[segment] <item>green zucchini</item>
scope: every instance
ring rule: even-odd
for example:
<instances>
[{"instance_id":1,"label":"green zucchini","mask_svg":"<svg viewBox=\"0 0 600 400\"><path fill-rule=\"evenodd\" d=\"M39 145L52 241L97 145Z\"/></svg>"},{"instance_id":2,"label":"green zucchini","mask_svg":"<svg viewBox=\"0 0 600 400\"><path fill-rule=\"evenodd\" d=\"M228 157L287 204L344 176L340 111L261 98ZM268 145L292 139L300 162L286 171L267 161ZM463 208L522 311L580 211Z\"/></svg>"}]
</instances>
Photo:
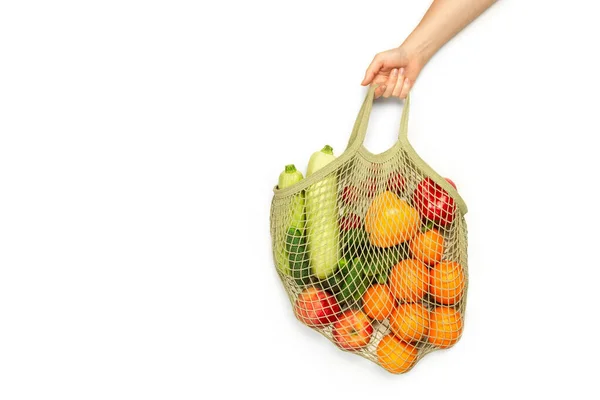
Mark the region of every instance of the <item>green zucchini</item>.
<instances>
[{"instance_id":1,"label":"green zucchini","mask_svg":"<svg viewBox=\"0 0 600 400\"><path fill-rule=\"evenodd\" d=\"M334 291L338 302L351 306L358 303L373 280L373 277L369 276L366 267L360 258L356 258L350 262L345 270L340 270L341 274L336 274L337 291Z\"/></svg>"},{"instance_id":2,"label":"green zucchini","mask_svg":"<svg viewBox=\"0 0 600 400\"><path fill-rule=\"evenodd\" d=\"M310 264L306 243L306 239L302 231L293 227L290 227L287 233L286 242L286 250L289 256L289 266L291 275L299 286L303 286L309 284L311 275Z\"/></svg>"},{"instance_id":3,"label":"green zucchini","mask_svg":"<svg viewBox=\"0 0 600 400\"><path fill-rule=\"evenodd\" d=\"M342 233L342 240L343 254L347 257L351 258L355 258L361 256L364 250L370 247L369 239L368 235L363 228L354 228Z\"/></svg>"},{"instance_id":4,"label":"green zucchini","mask_svg":"<svg viewBox=\"0 0 600 400\"><path fill-rule=\"evenodd\" d=\"M291 199L289 214L290 218L289 229L276 241L275 246L274 253L276 265L280 272L287 275L291 275L290 264L290 257L289 252L286 248L286 244L289 235L289 231L294 230L294 236L297 229L304 235L305 221L304 223L305 213L305 199L304 192L300 192ZM280 174L278 182L278 189L284 189L293 185L299 182L303 179L302 173L296 169L295 165L291 164L285 166L284 171Z\"/></svg>"},{"instance_id":5,"label":"green zucchini","mask_svg":"<svg viewBox=\"0 0 600 400\"><path fill-rule=\"evenodd\" d=\"M396 246L388 248L383 248L371 247L367 253L365 259L367 265L366 269L368 274L376 279L377 283L384 284L387 282L390 271L399 261L403 259L402 255L406 252L404 246Z\"/></svg>"}]
</instances>

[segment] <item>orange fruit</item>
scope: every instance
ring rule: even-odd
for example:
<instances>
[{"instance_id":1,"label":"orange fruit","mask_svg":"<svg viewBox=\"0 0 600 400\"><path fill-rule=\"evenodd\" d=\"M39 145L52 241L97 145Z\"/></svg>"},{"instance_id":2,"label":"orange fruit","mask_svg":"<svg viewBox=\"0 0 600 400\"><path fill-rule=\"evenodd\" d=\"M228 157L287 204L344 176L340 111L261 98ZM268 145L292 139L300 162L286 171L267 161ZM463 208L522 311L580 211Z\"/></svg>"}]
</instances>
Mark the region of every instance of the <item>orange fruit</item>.
<instances>
[{"instance_id":1,"label":"orange fruit","mask_svg":"<svg viewBox=\"0 0 600 400\"><path fill-rule=\"evenodd\" d=\"M418 234L410 243L410 249L414 257L429 265L432 265L442 260L444 249L444 239L437 229L432 229L426 232Z\"/></svg>"},{"instance_id":2,"label":"orange fruit","mask_svg":"<svg viewBox=\"0 0 600 400\"><path fill-rule=\"evenodd\" d=\"M374 246L384 248L394 246L411 239L417 234L420 224L420 216L417 210L401 199L395 194L389 191L385 191L376 197L371 203L365 217L365 230L369 235L370 243Z\"/></svg>"},{"instance_id":3,"label":"orange fruit","mask_svg":"<svg viewBox=\"0 0 600 400\"><path fill-rule=\"evenodd\" d=\"M409 370L413 366L417 359L418 351L413 345L403 342L391 335L387 335L382 338L377 347L377 353L378 361L382 367L393 373L403 373Z\"/></svg>"},{"instance_id":4,"label":"orange fruit","mask_svg":"<svg viewBox=\"0 0 600 400\"><path fill-rule=\"evenodd\" d=\"M399 300L409 302L417 302L425 295L429 281L429 273L425 264L418 260L414 259L401 260L397 265L392 268L389 278L391 293Z\"/></svg>"},{"instance_id":5,"label":"orange fruit","mask_svg":"<svg viewBox=\"0 0 600 400\"><path fill-rule=\"evenodd\" d=\"M458 302L462 297L465 284L465 276L462 267L459 263L448 261L444 261L435 265L430 272L430 292L436 302L446 305L452 305Z\"/></svg>"},{"instance_id":6,"label":"orange fruit","mask_svg":"<svg viewBox=\"0 0 600 400\"><path fill-rule=\"evenodd\" d=\"M430 316L429 310L419 303L406 303L401 305L395 310L392 313L390 317L390 328L397 338L407 342L417 341L427 335L429 327L429 320Z\"/></svg>"},{"instance_id":7,"label":"orange fruit","mask_svg":"<svg viewBox=\"0 0 600 400\"><path fill-rule=\"evenodd\" d=\"M428 339L430 343L439 348L445 349L454 345L460 338L462 331L462 317L460 312L451 307L440 306L431 312L430 326Z\"/></svg>"},{"instance_id":8,"label":"orange fruit","mask_svg":"<svg viewBox=\"0 0 600 400\"><path fill-rule=\"evenodd\" d=\"M363 310L367 315L373 319L381 321L389 316L395 306L395 299L387 285L381 284L374 284L363 294Z\"/></svg>"}]
</instances>

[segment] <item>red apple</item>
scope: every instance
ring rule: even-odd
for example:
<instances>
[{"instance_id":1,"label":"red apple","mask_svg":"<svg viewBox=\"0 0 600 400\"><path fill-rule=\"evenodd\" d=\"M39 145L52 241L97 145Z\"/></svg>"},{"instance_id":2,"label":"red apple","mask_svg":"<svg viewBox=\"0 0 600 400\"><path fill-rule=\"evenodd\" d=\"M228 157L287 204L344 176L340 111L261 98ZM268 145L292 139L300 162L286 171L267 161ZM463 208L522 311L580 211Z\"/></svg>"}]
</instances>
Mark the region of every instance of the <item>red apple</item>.
<instances>
[{"instance_id":1,"label":"red apple","mask_svg":"<svg viewBox=\"0 0 600 400\"><path fill-rule=\"evenodd\" d=\"M357 350L364 347L370 342L373 332L373 328L369 318L364 312L357 310L347 310L333 326L333 337L337 345L343 349L350 350Z\"/></svg>"},{"instance_id":2,"label":"red apple","mask_svg":"<svg viewBox=\"0 0 600 400\"><path fill-rule=\"evenodd\" d=\"M321 327L329 324L335 321L337 315L341 310L334 295L326 291L313 287L309 287L300 293L295 303L295 314L300 321L309 326L316 327Z\"/></svg>"}]
</instances>

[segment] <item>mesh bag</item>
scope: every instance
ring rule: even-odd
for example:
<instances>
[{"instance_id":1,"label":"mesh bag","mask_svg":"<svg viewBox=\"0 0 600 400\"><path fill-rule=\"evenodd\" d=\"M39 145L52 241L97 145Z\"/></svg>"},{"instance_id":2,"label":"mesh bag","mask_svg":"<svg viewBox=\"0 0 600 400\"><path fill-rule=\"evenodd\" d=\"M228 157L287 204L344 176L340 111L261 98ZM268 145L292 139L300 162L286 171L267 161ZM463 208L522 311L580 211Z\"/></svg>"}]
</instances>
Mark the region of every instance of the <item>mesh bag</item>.
<instances>
[{"instance_id":1,"label":"mesh bag","mask_svg":"<svg viewBox=\"0 0 600 400\"><path fill-rule=\"evenodd\" d=\"M454 187L431 168L418 156L407 140L409 98L405 103L401 121L399 139L393 147L381 154L372 154L363 145L374 97L374 88L371 88L358 115L347 147L342 155L294 185L281 189L276 186L271 208L271 233L274 258L278 273L291 302L296 316L301 322L322 334L343 350L353 352L376 363L393 373L406 373L427 353L453 346L462 335L468 282L466 206Z\"/></svg>"}]
</instances>

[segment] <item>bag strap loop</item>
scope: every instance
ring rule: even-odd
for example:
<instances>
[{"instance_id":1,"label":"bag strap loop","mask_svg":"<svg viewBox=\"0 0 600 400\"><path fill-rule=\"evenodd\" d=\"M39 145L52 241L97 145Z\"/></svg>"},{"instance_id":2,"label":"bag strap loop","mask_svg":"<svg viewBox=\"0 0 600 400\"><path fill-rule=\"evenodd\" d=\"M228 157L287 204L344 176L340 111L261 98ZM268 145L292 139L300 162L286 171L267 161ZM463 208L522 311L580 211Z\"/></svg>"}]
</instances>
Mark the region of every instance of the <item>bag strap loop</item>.
<instances>
[{"instance_id":1,"label":"bag strap loop","mask_svg":"<svg viewBox=\"0 0 600 400\"><path fill-rule=\"evenodd\" d=\"M376 88L380 85L372 85L369 90L358 114L346 149L348 150L362 145L365 139L369 120L374 100L374 95ZM401 119L399 134L398 138L402 140L407 138L410 97L408 95L405 101Z\"/></svg>"},{"instance_id":2,"label":"bag strap loop","mask_svg":"<svg viewBox=\"0 0 600 400\"><path fill-rule=\"evenodd\" d=\"M372 86L367 93L360 110L356 118L350 138L346 149L348 150L351 148L356 147L363 143L365 135L366 129L366 124L368 124L368 121L372 107L374 96L375 87ZM368 109L367 115L365 117L365 111ZM364 130L363 128L363 124L365 124Z\"/></svg>"},{"instance_id":3,"label":"bag strap loop","mask_svg":"<svg viewBox=\"0 0 600 400\"><path fill-rule=\"evenodd\" d=\"M468 211L467 207L464 201L458 193L447 181L428 165L425 161L421 159L408 140L408 126L410 107L410 94L405 100L399 130L398 139L400 147L411 157L412 161L435 181L439 185L455 199L464 216ZM365 138L369 119L373 104L376 85L371 85L357 117L345 152L352 153L361 147Z\"/></svg>"}]
</instances>

